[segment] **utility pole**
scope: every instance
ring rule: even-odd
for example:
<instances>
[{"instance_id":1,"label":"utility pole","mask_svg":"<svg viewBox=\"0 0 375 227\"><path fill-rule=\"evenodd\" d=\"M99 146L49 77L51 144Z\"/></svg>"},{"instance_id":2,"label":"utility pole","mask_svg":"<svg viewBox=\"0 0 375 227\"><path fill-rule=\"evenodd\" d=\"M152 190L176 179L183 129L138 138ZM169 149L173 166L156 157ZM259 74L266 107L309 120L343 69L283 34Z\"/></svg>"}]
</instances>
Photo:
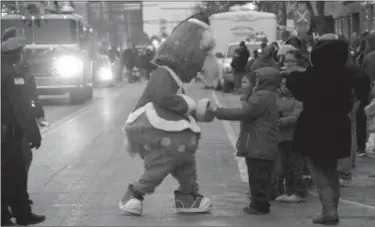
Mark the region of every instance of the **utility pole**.
<instances>
[{"instance_id":1,"label":"utility pole","mask_svg":"<svg viewBox=\"0 0 375 227\"><path fill-rule=\"evenodd\" d=\"M111 46L114 45L114 31L115 25L114 27L113 12L112 3L113 2L109 1L107 3L108 12L108 16L110 25L109 27L110 41Z\"/></svg>"},{"instance_id":2,"label":"utility pole","mask_svg":"<svg viewBox=\"0 0 375 227\"><path fill-rule=\"evenodd\" d=\"M103 10L104 12L103 7L103 2L101 1L99 2L100 16L100 27L99 31L101 35L102 34L104 33L104 22L103 13L104 15Z\"/></svg>"},{"instance_id":3,"label":"utility pole","mask_svg":"<svg viewBox=\"0 0 375 227\"><path fill-rule=\"evenodd\" d=\"M90 8L91 5L89 0L86 4L87 14L87 19L88 23L91 23L91 18L92 20L91 15L91 6Z\"/></svg>"},{"instance_id":4,"label":"utility pole","mask_svg":"<svg viewBox=\"0 0 375 227\"><path fill-rule=\"evenodd\" d=\"M282 18L283 16L281 23L282 21L282 25L287 26L287 6L288 2L286 0L285 2L283 1L280 3L282 4L281 8L282 14Z\"/></svg>"}]
</instances>

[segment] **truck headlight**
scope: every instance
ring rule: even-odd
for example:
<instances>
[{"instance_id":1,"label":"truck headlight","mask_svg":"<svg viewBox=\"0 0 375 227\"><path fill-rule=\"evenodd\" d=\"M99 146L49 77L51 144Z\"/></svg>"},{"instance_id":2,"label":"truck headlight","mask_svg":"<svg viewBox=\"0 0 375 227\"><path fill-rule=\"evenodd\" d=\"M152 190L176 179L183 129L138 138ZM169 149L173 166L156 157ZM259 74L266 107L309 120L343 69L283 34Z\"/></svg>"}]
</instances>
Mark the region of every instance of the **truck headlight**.
<instances>
[{"instance_id":1,"label":"truck headlight","mask_svg":"<svg viewBox=\"0 0 375 227\"><path fill-rule=\"evenodd\" d=\"M62 56L56 59L55 64L55 68L57 72L60 76L68 78L73 77L78 75L82 72L83 68L83 62L79 57L72 55L65 55L67 56Z\"/></svg>"},{"instance_id":2,"label":"truck headlight","mask_svg":"<svg viewBox=\"0 0 375 227\"><path fill-rule=\"evenodd\" d=\"M112 68L106 67L100 67L98 71L98 75L101 80L109 80L113 79L113 73L111 69Z\"/></svg>"}]
</instances>

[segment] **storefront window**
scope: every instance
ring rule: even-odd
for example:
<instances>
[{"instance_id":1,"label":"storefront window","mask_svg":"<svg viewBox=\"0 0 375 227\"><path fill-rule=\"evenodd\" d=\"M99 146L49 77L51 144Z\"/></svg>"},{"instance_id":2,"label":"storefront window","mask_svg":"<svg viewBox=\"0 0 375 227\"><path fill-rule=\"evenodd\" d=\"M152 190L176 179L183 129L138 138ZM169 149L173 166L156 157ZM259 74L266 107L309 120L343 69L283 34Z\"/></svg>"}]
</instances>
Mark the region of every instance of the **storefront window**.
<instances>
[{"instance_id":1,"label":"storefront window","mask_svg":"<svg viewBox=\"0 0 375 227\"><path fill-rule=\"evenodd\" d=\"M341 21L341 17L340 19L336 19L335 22L335 33L339 35L339 36L342 35L342 30Z\"/></svg>"},{"instance_id":2,"label":"storefront window","mask_svg":"<svg viewBox=\"0 0 375 227\"><path fill-rule=\"evenodd\" d=\"M371 11L370 9L371 13L370 18L372 18L371 29L373 32L375 29L375 2L371 2Z\"/></svg>"},{"instance_id":3,"label":"storefront window","mask_svg":"<svg viewBox=\"0 0 375 227\"><path fill-rule=\"evenodd\" d=\"M349 41L350 41L351 33L351 17L344 17L342 20L342 33L343 31L342 36L343 34L345 38Z\"/></svg>"},{"instance_id":4,"label":"storefront window","mask_svg":"<svg viewBox=\"0 0 375 227\"><path fill-rule=\"evenodd\" d=\"M365 4L362 4L360 16L361 24L361 33L363 33L367 31L371 28L371 20L369 19L370 17L371 11L370 13L370 8L368 3L363 3Z\"/></svg>"}]
</instances>

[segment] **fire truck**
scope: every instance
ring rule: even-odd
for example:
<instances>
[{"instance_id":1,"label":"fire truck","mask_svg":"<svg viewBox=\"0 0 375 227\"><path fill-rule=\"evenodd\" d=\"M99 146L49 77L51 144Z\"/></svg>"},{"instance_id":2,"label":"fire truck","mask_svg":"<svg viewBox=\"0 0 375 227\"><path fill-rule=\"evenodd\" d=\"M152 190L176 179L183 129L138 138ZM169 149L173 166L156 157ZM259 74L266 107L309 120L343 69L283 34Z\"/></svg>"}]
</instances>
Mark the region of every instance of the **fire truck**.
<instances>
[{"instance_id":1,"label":"fire truck","mask_svg":"<svg viewBox=\"0 0 375 227\"><path fill-rule=\"evenodd\" d=\"M1 28L2 32L9 27L16 27L27 40L24 50L24 59L28 62L31 72L34 73L38 95L60 95L69 93L69 98L71 103L81 103L93 98L93 93L92 82L95 59L90 53L90 33L93 29L87 29L83 17L75 13L73 8L67 4L56 10L38 10L38 7L29 4L24 10L17 10L6 13L2 12L1 23Z\"/></svg>"}]
</instances>

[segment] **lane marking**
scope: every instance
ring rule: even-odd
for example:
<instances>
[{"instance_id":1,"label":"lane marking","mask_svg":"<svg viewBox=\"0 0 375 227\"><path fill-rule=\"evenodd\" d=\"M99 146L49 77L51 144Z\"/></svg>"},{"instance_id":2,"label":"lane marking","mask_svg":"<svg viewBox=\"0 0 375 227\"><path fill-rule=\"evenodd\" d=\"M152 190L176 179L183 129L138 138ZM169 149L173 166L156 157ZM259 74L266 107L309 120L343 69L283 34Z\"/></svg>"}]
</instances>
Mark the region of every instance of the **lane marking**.
<instances>
[{"instance_id":1,"label":"lane marking","mask_svg":"<svg viewBox=\"0 0 375 227\"><path fill-rule=\"evenodd\" d=\"M237 135L230 122L226 121L221 121L222 124L227 135L231 145L234 151L238 150L237 149L236 145L237 141ZM248 182L248 177L246 164L244 158L241 158L235 157L235 160L237 164L240 174L241 180L246 183ZM375 211L375 206L373 206L353 201L340 198L340 202L346 204L353 205L357 206L361 208L373 210ZM212 96L214 100L218 106L225 107L225 105L222 105L219 100L217 96L215 91L212 91ZM318 197L318 195L310 190L309 193L314 196Z\"/></svg>"},{"instance_id":2,"label":"lane marking","mask_svg":"<svg viewBox=\"0 0 375 227\"><path fill-rule=\"evenodd\" d=\"M233 153L240 175L242 181L247 183L248 181L247 167L246 165L245 158L237 157L235 153L236 153L237 149L236 142L237 144L237 137L238 137L234 130L229 121L220 121L222 124L230 141L230 143L233 149ZM214 91L212 91L212 95L214 100L218 106L222 107L226 107L225 106L221 104Z\"/></svg>"},{"instance_id":3,"label":"lane marking","mask_svg":"<svg viewBox=\"0 0 375 227\"><path fill-rule=\"evenodd\" d=\"M51 206L55 207L75 207L79 205L77 204L55 204Z\"/></svg>"},{"instance_id":4,"label":"lane marking","mask_svg":"<svg viewBox=\"0 0 375 227\"><path fill-rule=\"evenodd\" d=\"M90 112L98 107L97 104L106 99L115 98L116 98L121 95L123 90L122 89L111 92L107 97L101 98L98 100L94 100L86 106L75 111L60 119L56 121L51 123L51 126L43 128L41 128L40 133L41 131L43 137L49 134L49 132L53 131L54 130L63 124L68 123L70 123L77 119L78 117Z\"/></svg>"},{"instance_id":5,"label":"lane marking","mask_svg":"<svg viewBox=\"0 0 375 227\"><path fill-rule=\"evenodd\" d=\"M77 115L79 115L91 108L92 108L92 106L91 104L87 106L79 109L75 111L74 112L67 115L54 122L51 122L51 125L48 127L41 128L40 132L44 135L48 132L52 130L65 122Z\"/></svg>"}]
</instances>

